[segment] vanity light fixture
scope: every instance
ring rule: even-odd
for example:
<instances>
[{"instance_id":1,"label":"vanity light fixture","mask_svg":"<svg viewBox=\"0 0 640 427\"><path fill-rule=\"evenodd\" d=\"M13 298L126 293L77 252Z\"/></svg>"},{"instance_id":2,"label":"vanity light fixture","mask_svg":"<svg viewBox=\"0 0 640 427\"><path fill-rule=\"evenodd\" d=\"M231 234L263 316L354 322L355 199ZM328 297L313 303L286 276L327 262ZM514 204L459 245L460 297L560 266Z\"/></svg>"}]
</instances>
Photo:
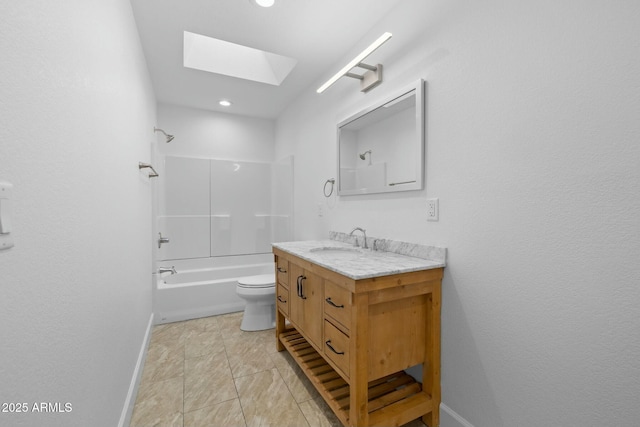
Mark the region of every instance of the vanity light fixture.
<instances>
[{"instance_id":1,"label":"vanity light fixture","mask_svg":"<svg viewBox=\"0 0 640 427\"><path fill-rule=\"evenodd\" d=\"M232 103L228 100L224 99L219 101L219 105L226 107L228 107L232 105Z\"/></svg>"},{"instance_id":2,"label":"vanity light fixture","mask_svg":"<svg viewBox=\"0 0 640 427\"><path fill-rule=\"evenodd\" d=\"M392 37L392 33L386 32L359 54L351 61L317 90L317 93L321 93L336 82L341 77L345 76L361 80L361 91L365 92L379 85L382 81L382 64L377 64L375 67L361 62L379 47ZM356 67L363 68L367 70L364 75L354 74L349 71Z\"/></svg>"}]
</instances>

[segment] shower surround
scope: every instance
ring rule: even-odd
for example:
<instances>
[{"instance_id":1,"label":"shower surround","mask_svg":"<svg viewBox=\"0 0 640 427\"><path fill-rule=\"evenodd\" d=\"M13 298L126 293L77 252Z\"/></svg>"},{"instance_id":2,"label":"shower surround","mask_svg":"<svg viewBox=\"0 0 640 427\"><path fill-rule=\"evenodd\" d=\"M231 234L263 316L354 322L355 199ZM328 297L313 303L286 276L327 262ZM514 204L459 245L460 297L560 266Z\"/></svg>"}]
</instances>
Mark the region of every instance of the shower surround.
<instances>
[{"instance_id":1,"label":"shower surround","mask_svg":"<svg viewBox=\"0 0 640 427\"><path fill-rule=\"evenodd\" d=\"M292 157L276 162L250 162L170 156L166 156L161 161L156 224L158 235L169 239L169 243L159 244L156 253L156 284L154 304L157 324L242 310L245 302L235 294L236 280L241 277L272 272L271 242L291 240ZM175 267L177 275L157 274L158 267Z\"/></svg>"}]
</instances>

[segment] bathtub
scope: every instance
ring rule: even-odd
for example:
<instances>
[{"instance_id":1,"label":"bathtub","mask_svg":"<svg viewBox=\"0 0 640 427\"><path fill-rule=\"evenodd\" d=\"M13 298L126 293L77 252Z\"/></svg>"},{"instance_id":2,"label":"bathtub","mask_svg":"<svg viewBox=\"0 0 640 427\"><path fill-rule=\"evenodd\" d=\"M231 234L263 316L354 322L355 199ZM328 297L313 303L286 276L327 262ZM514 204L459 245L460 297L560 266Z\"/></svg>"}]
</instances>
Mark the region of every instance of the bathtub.
<instances>
[{"instance_id":1,"label":"bathtub","mask_svg":"<svg viewBox=\"0 0 640 427\"><path fill-rule=\"evenodd\" d=\"M255 275L270 273L274 272L273 255L268 253L236 256L181 260L157 261L157 267L175 267L177 274L172 275L168 273L154 274L156 286L154 291L155 323L160 324L240 311L244 310L244 301L236 295L235 291L238 278Z\"/></svg>"}]
</instances>

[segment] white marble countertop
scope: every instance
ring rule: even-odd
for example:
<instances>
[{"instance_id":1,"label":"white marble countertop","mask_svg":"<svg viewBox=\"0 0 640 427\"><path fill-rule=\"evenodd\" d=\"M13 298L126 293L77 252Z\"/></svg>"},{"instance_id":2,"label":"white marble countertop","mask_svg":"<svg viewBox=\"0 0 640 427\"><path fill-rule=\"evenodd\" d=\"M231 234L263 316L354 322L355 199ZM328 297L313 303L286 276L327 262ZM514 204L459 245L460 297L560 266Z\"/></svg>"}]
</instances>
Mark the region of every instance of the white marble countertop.
<instances>
[{"instance_id":1,"label":"white marble countertop","mask_svg":"<svg viewBox=\"0 0 640 427\"><path fill-rule=\"evenodd\" d=\"M445 267L446 249L381 239L376 241L378 247L384 247L388 250L376 250L364 249L343 241L334 240L302 241L272 243L274 247L291 254L353 279L357 280L396 274ZM406 254L413 254L418 256L410 256Z\"/></svg>"}]
</instances>

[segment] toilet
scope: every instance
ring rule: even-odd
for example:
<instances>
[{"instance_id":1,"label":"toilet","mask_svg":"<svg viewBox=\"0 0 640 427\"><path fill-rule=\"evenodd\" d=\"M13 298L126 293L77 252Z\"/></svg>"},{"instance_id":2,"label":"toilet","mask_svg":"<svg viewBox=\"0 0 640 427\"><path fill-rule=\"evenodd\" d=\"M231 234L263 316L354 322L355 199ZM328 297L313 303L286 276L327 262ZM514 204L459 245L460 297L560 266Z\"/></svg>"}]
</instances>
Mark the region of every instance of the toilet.
<instances>
[{"instance_id":1,"label":"toilet","mask_svg":"<svg viewBox=\"0 0 640 427\"><path fill-rule=\"evenodd\" d=\"M246 304L241 325L242 331L256 331L268 329L275 327L275 271L274 273L245 277L238 279L236 290L236 294L241 298L245 300Z\"/></svg>"}]
</instances>

